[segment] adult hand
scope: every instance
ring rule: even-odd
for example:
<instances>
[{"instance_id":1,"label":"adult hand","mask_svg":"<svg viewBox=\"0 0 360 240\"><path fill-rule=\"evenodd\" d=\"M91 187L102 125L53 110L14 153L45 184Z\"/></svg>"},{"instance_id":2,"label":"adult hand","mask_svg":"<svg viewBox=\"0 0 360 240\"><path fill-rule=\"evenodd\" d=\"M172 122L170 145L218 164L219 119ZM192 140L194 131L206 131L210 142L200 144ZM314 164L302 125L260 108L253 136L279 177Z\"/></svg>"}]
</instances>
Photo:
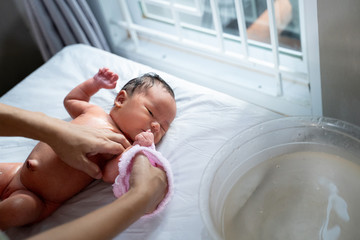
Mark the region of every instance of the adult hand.
<instances>
[{"instance_id":1,"label":"adult hand","mask_svg":"<svg viewBox=\"0 0 360 240\"><path fill-rule=\"evenodd\" d=\"M130 189L136 190L140 194L147 200L146 213L150 213L154 211L166 195L167 187L168 186L166 173L161 169L151 165L147 157L141 154L135 156L130 177Z\"/></svg>"},{"instance_id":2,"label":"adult hand","mask_svg":"<svg viewBox=\"0 0 360 240\"><path fill-rule=\"evenodd\" d=\"M57 137L51 137L46 141L64 162L73 167L86 173L93 178L101 179L102 175L100 168L94 163L88 160L88 156L95 155L101 153L105 153L117 155L122 153L127 148L131 146L127 139L121 134L115 133L109 130L99 129L95 129L87 127L66 122L62 122L59 126L56 132ZM65 124L67 126L61 126Z\"/></svg>"},{"instance_id":3,"label":"adult hand","mask_svg":"<svg viewBox=\"0 0 360 240\"><path fill-rule=\"evenodd\" d=\"M31 238L35 240L60 239L113 239L116 235L124 230L146 213L150 213L154 211L165 195L167 187L167 181L165 172L158 168L152 166L144 155L138 154L135 158L130 178L130 187L129 191L111 203L100 208L77 219L41 233Z\"/></svg>"},{"instance_id":4,"label":"adult hand","mask_svg":"<svg viewBox=\"0 0 360 240\"><path fill-rule=\"evenodd\" d=\"M53 149L64 162L73 167L86 173L92 177L101 179L102 175L100 168L94 163L88 160L87 156L101 153L118 154L122 153L125 149L131 146L127 139L121 134L117 134L108 130L102 130L74 124L58 119L50 117L42 113L28 111L15 107L0 103L0 136L20 136L30 138L44 142L51 146Z\"/></svg>"}]
</instances>

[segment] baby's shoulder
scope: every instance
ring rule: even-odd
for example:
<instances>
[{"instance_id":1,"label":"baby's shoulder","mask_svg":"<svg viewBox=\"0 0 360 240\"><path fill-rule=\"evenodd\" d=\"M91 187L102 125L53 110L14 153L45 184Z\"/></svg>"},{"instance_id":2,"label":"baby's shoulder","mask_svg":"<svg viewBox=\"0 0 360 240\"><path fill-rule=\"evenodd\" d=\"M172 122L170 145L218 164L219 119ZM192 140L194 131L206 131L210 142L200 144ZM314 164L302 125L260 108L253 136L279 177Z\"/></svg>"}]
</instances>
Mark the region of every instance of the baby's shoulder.
<instances>
[{"instance_id":1,"label":"baby's shoulder","mask_svg":"<svg viewBox=\"0 0 360 240\"><path fill-rule=\"evenodd\" d=\"M93 115L97 116L97 115L101 117L101 116L105 116L110 115L101 107L96 105L92 105L85 110L87 111L84 111L84 115L92 116Z\"/></svg>"},{"instance_id":2,"label":"baby's shoulder","mask_svg":"<svg viewBox=\"0 0 360 240\"><path fill-rule=\"evenodd\" d=\"M106 128L110 123L110 119L109 114L105 112L102 108L95 106L88 109L84 113L80 115L72 121L75 123L83 125L87 125L101 128L104 127Z\"/></svg>"}]
</instances>

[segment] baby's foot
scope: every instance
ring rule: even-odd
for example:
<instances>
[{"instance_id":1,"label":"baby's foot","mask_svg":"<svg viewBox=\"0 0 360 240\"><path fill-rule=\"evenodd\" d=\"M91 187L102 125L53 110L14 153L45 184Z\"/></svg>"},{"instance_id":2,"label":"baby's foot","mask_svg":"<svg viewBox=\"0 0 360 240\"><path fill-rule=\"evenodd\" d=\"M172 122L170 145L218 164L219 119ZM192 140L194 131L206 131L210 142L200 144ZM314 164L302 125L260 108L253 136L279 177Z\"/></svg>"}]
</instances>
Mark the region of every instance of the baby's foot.
<instances>
[{"instance_id":1,"label":"baby's foot","mask_svg":"<svg viewBox=\"0 0 360 240\"><path fill-rule=\"evenodd\" d=\"M107 68L101 68L103 69L99 69L98 73L93 77L95 81L99 86L100 88L111 89L115 88L118 79L118 75Z\"/></svg>"}]
</instances>

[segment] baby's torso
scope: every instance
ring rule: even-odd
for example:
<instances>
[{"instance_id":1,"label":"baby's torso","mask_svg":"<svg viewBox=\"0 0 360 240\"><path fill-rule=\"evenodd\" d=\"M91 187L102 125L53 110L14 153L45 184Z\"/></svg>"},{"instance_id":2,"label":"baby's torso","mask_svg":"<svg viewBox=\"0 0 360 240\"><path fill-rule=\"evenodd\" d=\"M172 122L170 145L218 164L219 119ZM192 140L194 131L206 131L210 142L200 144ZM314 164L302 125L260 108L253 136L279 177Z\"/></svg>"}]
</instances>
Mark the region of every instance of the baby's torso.
<instances>
[{"instance_id":1,"label":"baby's torso","mask_svg":"<svg viewBox=\"0 0 360 240\"><path fill-rule=\"evenodd\" d=\"M93 179L86 174L69 166L60 159L58 157L49 145L42 142L40 142L33 150L25 162L19 173L22 184L29 190L35 193L42 198L47 201L59 203L65 201L80 191L90 183ZM107 129L114 132L120 132L110 121L108 114L99 112L101 113L91 114L84 114L72 121L75 124L85 125L96 128ZM102 168L108 160L112 159L114 156L107 154L99 154L88 158L97 164Z\"/></svg>"}]
</instances>

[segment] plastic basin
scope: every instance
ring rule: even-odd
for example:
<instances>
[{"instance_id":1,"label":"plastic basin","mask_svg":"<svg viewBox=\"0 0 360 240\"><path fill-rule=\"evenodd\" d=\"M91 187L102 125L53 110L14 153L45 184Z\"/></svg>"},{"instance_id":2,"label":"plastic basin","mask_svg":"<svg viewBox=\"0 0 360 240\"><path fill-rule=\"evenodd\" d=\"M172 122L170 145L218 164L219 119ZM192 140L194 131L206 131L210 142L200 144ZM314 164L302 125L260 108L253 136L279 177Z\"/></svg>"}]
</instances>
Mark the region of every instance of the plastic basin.
<instances>
[{"instance_id":1,"label":"plastic basin","mask_svg":"<svg viewBox=\"0 0 360 240\"><path fill-rule=\"evenodd\" d=\"M246 130L233 138L218 151L210 161L203 174L200 187L199 204L203 220L209 237L213 239L267 239L358 239L360 235L360 182L360 127L338 120L329 118L301 117L289 117L266 122Z\"/></svg>"}]
</instances>

